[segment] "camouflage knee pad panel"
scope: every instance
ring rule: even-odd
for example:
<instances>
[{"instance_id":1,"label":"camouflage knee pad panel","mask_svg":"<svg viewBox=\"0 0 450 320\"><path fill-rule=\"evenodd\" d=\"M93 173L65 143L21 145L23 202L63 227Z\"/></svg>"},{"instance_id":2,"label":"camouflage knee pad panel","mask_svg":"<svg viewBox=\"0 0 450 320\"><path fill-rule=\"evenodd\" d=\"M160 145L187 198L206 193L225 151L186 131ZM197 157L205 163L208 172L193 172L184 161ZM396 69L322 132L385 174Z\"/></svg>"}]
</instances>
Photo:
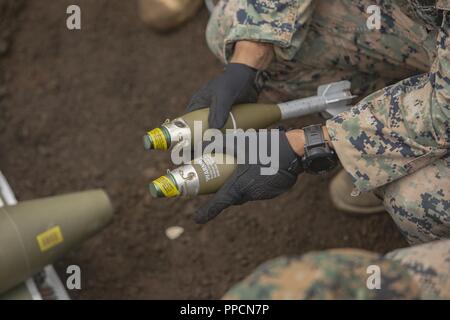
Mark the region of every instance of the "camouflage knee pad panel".
<instances>
[{"instance_id":1,"label":"camouflage knee pad panel","mask_svg":"<svg viewBox=\"0 0 450 320\"><path fill-rule=\"evenodd\" d=\"M450 156L436 161L430 165L418 171L384 187L382 193L384 197L384 203L385 207L403 234L411 245L423 243L436 240L450 238Z\"/></svg>"}]
</instances>

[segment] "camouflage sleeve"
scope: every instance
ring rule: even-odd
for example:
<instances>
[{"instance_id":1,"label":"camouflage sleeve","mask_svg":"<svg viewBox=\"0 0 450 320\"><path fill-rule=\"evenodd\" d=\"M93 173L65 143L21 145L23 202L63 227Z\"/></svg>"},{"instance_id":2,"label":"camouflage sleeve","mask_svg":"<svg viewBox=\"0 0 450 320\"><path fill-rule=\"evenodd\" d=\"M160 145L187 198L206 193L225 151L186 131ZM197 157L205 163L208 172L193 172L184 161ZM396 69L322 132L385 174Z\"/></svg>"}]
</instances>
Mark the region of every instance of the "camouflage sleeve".
<instances>
[{"instance_id":1,"label":"camouflage sleeve","mask_svg":"<svg viewBox=\"0 0 450 320\"><path fill-rule=\"evenodd\" d=\"M368 191L389 183L414 172L449 153L450 141L450 131L449 127L450 117L450 19L444 15L443 23L439 31L437 42L437 56L429 73L412 77L377 92L360 101L354 108L335 117L327 122L327 127L338 155L344 168L350 173L353 178L355 186L359 191Z\"/></svg>"},{"instance_id":2,"label":"camouflage sleeve","mask_svg":"<svg viewBox=\"0 0 450 320\"><path fill-rule=\"evenodd\" d=\"M387 254L385 258L399 262L406 268L415 281L420 286L422 299L450 299L450 240L441 240L417 246L396 250Z\"/></svg>"},{"instance_id":3,"label":"camouflage sleeve","mask_svg":"<svg viewBox=\"0 0 450 320\"><path fill-rule=\"evenodd\" d=\"M307 28L312 14L314 5L312 0L279 0L275 1L269 0L229 0L226 5L233 8L233 20L232 25L225 39L224 48L227 62L231 57L233 50L234 43L241 40L251 40L260 42L273 43L276 47L275 52L280 58L288 60L292 59L299 48L307 32Z\"/></svg>"}]
</instances>

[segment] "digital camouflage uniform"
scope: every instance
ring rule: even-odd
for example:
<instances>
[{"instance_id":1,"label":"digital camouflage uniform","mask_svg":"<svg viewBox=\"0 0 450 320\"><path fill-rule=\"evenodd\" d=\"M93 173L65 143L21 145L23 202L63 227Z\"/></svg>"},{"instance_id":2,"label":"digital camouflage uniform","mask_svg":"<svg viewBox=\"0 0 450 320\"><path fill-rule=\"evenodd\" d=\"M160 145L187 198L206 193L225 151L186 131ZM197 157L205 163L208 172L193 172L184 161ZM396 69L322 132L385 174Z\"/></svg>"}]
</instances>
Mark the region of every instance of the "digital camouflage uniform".
<instances>
[{"instance_id":1,"label":"digital camouflage uniform","mask_svg":"<svg viewBox=\"0 0 450 320\"><path fill-rule=\"evenodd\" d=\"M235 286L225 295L223 299L274 299L278 300L317 299L450 299L450 240L442 240L413 247L396 250L383 257L377 254L357 249L337 249L319 252L312 252L296 258L279 258L266 263L261 266L247 278ZM380 278L378 290L374 276L379 274Z\"/></svg>"},{"instance_id":2,"label":"digital camouflage uniform","mask_svg":"<svg viewBox=\"0 0 450 320\"><path fill-rule=\"evenodd\" d=\"M235 41L251 40L275 44L275 60L268 69L264 88L271 98L278 101L313 95L320 84L346 79L352 81L352 91L363 99L353 108L326 122L337 153L345 170L352 176L357 192L373 191L384 197L384 205L411 244L415 244L450 237L450 136L449 125L450 109L448 103L450 99L450 41L448 37L450 19L444 18L442 22L432 25L417 14L417 6L411 3L419 0L376 1L362 0L221 0L214 11L207 28L207 41L212 51L224 62L230 59ZM365 10L375 3L381 11L381 29L369 29L366 22L373 15ZM450 1L436 1L442 17L450 8Z\"/></svg>"}]
</instances>

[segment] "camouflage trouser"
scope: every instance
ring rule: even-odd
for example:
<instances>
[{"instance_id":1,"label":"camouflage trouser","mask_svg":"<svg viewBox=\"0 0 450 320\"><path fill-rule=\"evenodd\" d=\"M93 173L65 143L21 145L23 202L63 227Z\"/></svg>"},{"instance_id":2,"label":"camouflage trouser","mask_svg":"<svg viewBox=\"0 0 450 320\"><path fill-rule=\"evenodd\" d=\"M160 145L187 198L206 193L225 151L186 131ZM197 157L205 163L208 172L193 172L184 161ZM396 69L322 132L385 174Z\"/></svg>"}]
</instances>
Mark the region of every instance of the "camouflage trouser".
<instances>
[{"instance_id":1,"label":"camouflage trouser","mask_svg":"<svg viewBox=\"0 0 450 320\"><path fill-rule=\"evenodd\" d=\"M437 160L432 164L381 188L380 192L384 198L384 206L410 244L417 244L440 239L450 238L450 155L441 159Z\"/></svg>"},{"instance_id":2,"label":"camouflage trouser","mask_svg":"<svg viewBox=\"0 0 450 320\"><path fill-rule=\"evenodd\" d=\"M375 91L410 76L428 72L431 64L436 55L435 45L437 32L427 32L403 12L393 1L377 1L380 6L390 6L385 8L396 22L383 32L373 32L365 27L368 16L362 9L375 2L363 0L356 1L346 0L322 1L318 0L307 31L298 36L302 39L292 40L298 47L294 54L290 48L275 48L276 58L269 68L264 90L271 99L278 101L313 95L319 85L340 80L350 80L352 84L352 91L362 98ZM384 196L384 205L407 239L412 244L450 237L450 156L442 158L412 174L408 175L382 187L377 191ZM233 40L233 25L236 14L236 0L221 0L208 23L207 34L208 45L215 55L224 62L230 58L230 47Z\"/></svg>"},{"instance_id":3,"label":"camouflage trouser","mask_svg":"<svg viewBox=\"0 0 450 320\"><path fill-rule=\"evenodd\" d=\"M450 240L443 240L412 247L396 250L383 256L374 253L356 249L337 249L308 253L300 257L282 257L265 263L244 280L235 286L225 295L223 299L450 299ZM372 281L377 271L379 279L378 285Z\"/></svg>"}]
</instances>

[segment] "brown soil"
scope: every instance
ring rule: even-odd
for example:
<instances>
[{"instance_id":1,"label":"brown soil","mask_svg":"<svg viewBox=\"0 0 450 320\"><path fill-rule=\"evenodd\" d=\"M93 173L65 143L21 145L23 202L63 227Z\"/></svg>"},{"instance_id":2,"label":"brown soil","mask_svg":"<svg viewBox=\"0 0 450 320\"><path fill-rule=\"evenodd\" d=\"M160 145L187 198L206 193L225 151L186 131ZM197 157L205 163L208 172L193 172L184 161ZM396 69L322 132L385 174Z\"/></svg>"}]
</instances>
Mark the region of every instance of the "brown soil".
<instances>
[{"instance_id":1,"label":"brown soil","mask_svg":"<svg viewBox=\"0 0 450 320\"><path fill-rule=\"evenodd\" d=\"M363 218L348 216L334 209L327 193L329 179L302 175L293 190L276 200L249 204L232 209L205 226L195 225L192 220L194 210L208 198L202 197L189 200L152 200L145 184L171 167L168 154L159 152L149 153L142 150L141 137L145 130L182 113L191 94L206 81L218 73L222 67L208 50L203 37L208 15L204 8L196 19L177 31L166 35L155 34L139 21L134 1L108 0L85 1L42 0L26 2L19 15L0 11L1 30L0 44L12 40L10 46L0 54L0 168L9 179L20 200L100 187L105 188L112 198L117 209L113 223L100 234L69 254L65 259L57 264L61 277L65 279L65 266L76 263L82 267L83 289L70 294L75 299L137 298L142 299L184 299L219 298L232 284L241 279L263 261L279 256L336 247L356 247L382 252L407 245L387 214ZM82 31L70 31L65 28L66 7L76 2L82 8ZM179 239L172 241L165 236L165 228L175 225L184 226L185 232ZM18 0L0 0L0 10L7 4ZM306 123L316 119L306 119L296 125Z\"/></svg>"}]
</instances>

